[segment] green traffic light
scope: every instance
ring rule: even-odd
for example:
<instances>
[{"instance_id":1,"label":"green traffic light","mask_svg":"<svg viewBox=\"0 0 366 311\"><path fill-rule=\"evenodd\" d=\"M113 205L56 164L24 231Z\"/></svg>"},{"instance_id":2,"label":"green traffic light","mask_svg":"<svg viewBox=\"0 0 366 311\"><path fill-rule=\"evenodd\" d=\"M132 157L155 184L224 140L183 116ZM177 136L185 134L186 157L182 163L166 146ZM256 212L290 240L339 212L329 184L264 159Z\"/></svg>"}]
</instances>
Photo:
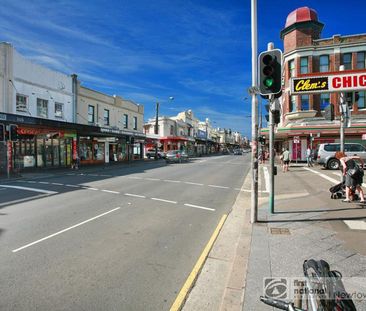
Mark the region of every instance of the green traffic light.
<instances>
[{"instance_id":1,"label":"green traffic light","mask_svg":"<svg viewBox=\"0 0 366 311\"><path fill-rule=\"evenodd\" d=\"M274 79L270 77L267 77L264 81L264 85L269 88L270 87L273 85L274 81Z\"/></svg>"}]
</instances>

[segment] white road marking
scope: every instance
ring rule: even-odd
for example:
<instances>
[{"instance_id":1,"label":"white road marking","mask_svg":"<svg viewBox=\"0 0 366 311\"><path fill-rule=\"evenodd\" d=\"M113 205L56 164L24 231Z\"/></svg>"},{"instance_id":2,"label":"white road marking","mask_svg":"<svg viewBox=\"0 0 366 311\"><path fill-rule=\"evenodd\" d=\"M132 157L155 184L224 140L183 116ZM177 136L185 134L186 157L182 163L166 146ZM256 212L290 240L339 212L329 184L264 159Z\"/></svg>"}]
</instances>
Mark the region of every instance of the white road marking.
<instances>
[{"instance_id":1,"label":"white road marking","mask_svg":"<svg viewBox=\"0 0 366 311\"><path fill-rule=\"evenodd\" d=\"M215 211L215 209L205 207L191 204L183 204L186 206L200 209L212 211Z\"/></svg>"},{"instance_id":2,"label":"white road marking","mask_svg":"<svg viewBox=\"0 0 366 311\"><path fill-rule=\"evenodd\" d=\"M142 179L144 178L140 177L139 177L132 176L127 178L131 179Z\"/></svg>"},{"instance_id":3,"label":"white road marking","mask_svg":"<svg viewBox=\"0 0 366 311\"><path fill-rule=\"evenodd\" d=\"M48 182L44 182L40 181L39 183L42 184L51 184Z\"/></svg>"},{"instance_id":4,"label":"white road marking","mask_svg":"<svg viewBox=\"0 0 366 311\"><path fill-rule=\"evenodd\" d=\"M307 167L304 167L304 169L312 172L315 174L316 174L325 179L332 182L332 183L336 184L340 183L340 180L337 180L326 175L314 170Z\"/></svg>"},{"instance_id":5,"label":"white road marking","mask_svg":"<svg viewBox=\"0 0 366 311\"><path fill-rule=\"evenodd\" d=\"M270 193L269 192L270 182L270 178L269 174L268 169L267 167L263 167L263 171L265 180L265 184L266 192Z\"/></svg>"},{"instance_id":6,"label":"white road marking","mask_svg":"<svg viewBox=\"0 0 366 311\"><path fill-rule=\"evenodd\" d=\"M0 191L5 190L7 189L4 188L0 188Z\"/></svg>"},{"instance_id":7,"label":"white road marking","mask_svg":"<svg viewBox=\"0 0 366 311\"><path fill-rule=\"evenodd\" d=\"M38 240L23 246L14 250L12 250L13 253L17 252L26 248L34 245L51 238L65 232L75 228L82 225L99 218L108 214L115 211L120 209L120 207L118 207L116 208L111 210L107 212L103 213L84 221L70 227L64 229L55 233Z\"/></svg>"},{"instance_id":8,"label":"white road marking","mask_svg":"<svg viewBox=\"0 0 366 311\"><path fill-rule=\"evenodd\" d=\"M252 190L248 189L244 189L236 188L234 189L239 191L246 192L252 192ZM268 191L266 191L258 190L259 193L268 193Z\"/></svg>"},{"instance_id":9,"label":"white road marking","mask_svg":"<svg viewBox=\"0 0 366 311\"><path fill-rule=\"evenodd\" d=\"M100 175L97 176L106 177L112 177L113 175L100 174Z\"/></svg>"},{"instance_id":10,"label":"white road marking","mask_svg":"<svg viewBox=\"0 0 366 311\"><path fill-rule=\"evenodd\" d=\"M109 190L100 190L103 192L111 193L115 194L119 194L120 192Z\"/></svg>"},{"instance_id":11,"label":"white road marking","mask_svg":"<svg viewBox=\"0 0 366 311\"><path fill-rule=\"evenodd\" d=\"M56 185L63 186L65 184L59 183L51 183L52 185Z\"/></svg>"},{"instance_id":12,"label":"white road marking","mask_svg":"<svg viewBox=\"0 0 366 311\"><path fill-rule=\"evenodd\" d=\"M65 175L70 176L75 176L77 174L73 173L68 173Z\"/></svg>"},{"instance_id":13,"label":"white road marking","mask_svg":"<svg viewBox=\"0 0 366 311\"><path fill-rule=\"evenodd\" d=\"M85 189L90 190L99 191L99 189L91 187L82 187Z\"/></svg>"},{"instance_id":14,"label":"white road marking","mask_svg":"<svg viewBox=\"0 0 366 311\"><path fill-rule=\"evenodd\" d=\"M168 200L157 198L151 198L151 200L159 201L175 204L177 204L177 202L175 201Z\"/></svg>"},{"instance_id":15,"label":"white road marking","mask_svg":"<svg viewBox=\"0 0 366 311\"><path fill-rule=\"evenodd\" d=\"M146 196L133 194L127 193L126 193L123 195L129 196L141 198L146 198Z\"/></svg>"},{"instance_id":16,"label":"white road marking","mask_svg":"<svg viewBox=\"0 0 366 311\"><path fill-rule=\"evenodd\" d=\"M182 181L172 180L162 180L165 182L175 183L179 183Z\"/></svg>"},{"instance_id":17,"label":"white road marking","mask_svg":"<svg viewBox=\"0 0 366 311\"><path fill-rule=\"evenodd\" d=\"M332 174L333 174L340 177L341 175L341 173L339 172L332 172Z\"/></svg>"},{"instance_id":18,"label":"white road marking","mask_svg":"<svg viewBox=\"0 0 366 311\"><path fill-rule=\"evenodd\" d=\"M207 185L210 187L218 188L225 189L229 189L229 187L216 185Z\"/></svg>"},{"instance_id":19,"label":"white road marking","mask_svg":"<svg viewBox=\"0 0 366 311\"><path fill-rule=\"evenodd\" d=\"M145 180L154 181L160 181L160 179L154 178L145 178Z\"/></svg>"},{"instance_id":20,"label":"white road marking","mask_svg":"<svg viewBox=\"0 0 366 311\"><path fill-rule=\"evenodd\" d=\"M0 185L0 187L8 188L12 188L15 189L31 191L36 192L48 194L55 194L58 192L46 190L35 188L26 187L18 186L4 185Z\"/></svg>"},{"instance_id":21,"label":"white road marking","mask_svg":"<svg viewBox=\"0 0 366 311\"><path fill-rule=\"evenodd\" d=\"M201 183L190 182L184 182L187 184L201 186L205 185Z\"/></svg>"},{"instance_id":22,"label":"white road marking","mask_svg":"<svg viewBox=\"0 0 366 311\"><path fill-rule=\"evenodd\" d=\"M27 183L30 183L35 184L37 182L35 181L27 181Z\"/></svg>"},{"instance_id":23,"label":"white road marking","mask_svg":"<svg viewBox=\"0 0 366 311\"><path fill-rule=\"evenodd\" d=\"M349 228L353 230L366 230L366 221L356 220L344 220L344 221Z\"/></svg>"},{"instance_id":24,"label":"white road marking","mask_svg":"<svg viewBox=\"0 0 366 311\"><path fill-rule=\"evenodd\" d=\"M64 186L76 188L80 188L80 186L79 185L75 185L67 184Z\"/></svg>"}]
</instances>

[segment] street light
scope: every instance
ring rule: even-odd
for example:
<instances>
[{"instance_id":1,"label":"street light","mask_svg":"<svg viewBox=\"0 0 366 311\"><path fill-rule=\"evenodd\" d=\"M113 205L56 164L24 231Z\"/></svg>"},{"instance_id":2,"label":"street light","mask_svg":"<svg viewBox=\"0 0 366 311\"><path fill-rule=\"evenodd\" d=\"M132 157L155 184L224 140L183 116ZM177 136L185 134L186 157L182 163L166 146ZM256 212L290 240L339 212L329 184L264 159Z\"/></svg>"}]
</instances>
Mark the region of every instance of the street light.
<instances>
[{"instance_id":1,"label":"street light","mask_svg":"<svg viewBox=\"0 0 366 311\"><path fill-rule=\"evenodd\" d=\"M159 106L160 106L159 102L156 102L156 114L155 123L155 127L154 131L157 136L159 133L159 127L158 123L159 115ZM155 160L159 159L158 158L158 141L156 138L155 151ZM169 98L170 101L173 101L175 97L171 96Z\"/></svg>"}]
</instances>

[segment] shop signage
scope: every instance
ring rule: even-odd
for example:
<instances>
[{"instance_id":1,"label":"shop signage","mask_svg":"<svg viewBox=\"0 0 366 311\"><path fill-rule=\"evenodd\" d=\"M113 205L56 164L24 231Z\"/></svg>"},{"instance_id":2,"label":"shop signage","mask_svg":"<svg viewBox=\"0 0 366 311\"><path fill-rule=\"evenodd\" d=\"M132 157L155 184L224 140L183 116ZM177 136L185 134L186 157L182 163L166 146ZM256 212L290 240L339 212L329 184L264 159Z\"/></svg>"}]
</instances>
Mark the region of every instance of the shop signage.
<instances>
[{"instance_id":1,"label":"shop signage","mask_svg":"<svg viewBox=\"0 0 366 311\"><path fill-rule=\"evenodd\" d=\"M362 140L366 140L366 134L362 134Z\"/></svg>"},{"instance_id":2,"label":"shop signage","mask_svg":"<svg viewBox=\"0 0 366 311\"><path fill-rule=\"evenodd\" d=\"M291 95L298 94L326 93L331 92L351 92L359 90L366 90L366 71L360 72L347 72L343 73L339 72L335 73L325 73L320 76L304 76L297 78L291 78Z\"/></svg>"},{"instance_id":3,"label":"shop signage","mask_svg":"<svg viewBox=\"0 0 366 311\"><path fill-rule=\"evenodd\" d=\"M293 138L293 142L296 144L300 143L300 137L298 136L294 136Z\"/></svg>"},{"instance_id":4,"label":"shop signage","mask_svg":"<svg viewBox=\"0 0 366 311\"><path fill-rule=\"evenodd\" d=\"M8 172L10 172L12 168L13 163L12 162L12 157L13 159L12 152L12 143L13 142L9 141L7 143L7 153L8 165L8 169L7 167Z\"/></svg>"}]
</instances>

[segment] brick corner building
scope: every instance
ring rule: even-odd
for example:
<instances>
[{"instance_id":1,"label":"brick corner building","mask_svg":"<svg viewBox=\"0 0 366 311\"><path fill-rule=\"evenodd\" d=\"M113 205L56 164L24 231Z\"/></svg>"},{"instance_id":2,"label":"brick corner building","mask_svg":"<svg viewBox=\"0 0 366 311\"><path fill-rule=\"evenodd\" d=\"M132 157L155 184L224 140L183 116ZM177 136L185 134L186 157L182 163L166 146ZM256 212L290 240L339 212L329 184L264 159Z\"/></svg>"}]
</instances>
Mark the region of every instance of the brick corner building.
<instances>
[{"instance_id":1,"label":"brick corner building","mask_svg":"<svg viewBox=\"0 0 366 311\"><path fill-rule=\"evenodd\" d=\"M343 36L337 34L329 38L320 38L324 24L318 20L318 15L315 10L307 7L302 7L295 10L288 15L284 29L279 33L284 44L283 69L284 83L283 87L281 121L277 129L276 138L276 146L278 150L282 147L288 146L294 160L305 160L305 154L307 146L311 145L314 150L319 143L339 141L339 130L340 126L339 115L339 101L340 93L335 92L300 95L293 95L290 91L291 78L305 76L310 74L321 75L330 72L338 72L340 65L344 65L346 71L350 73L366 71L366 34L359 34ZM366 133L366 111L365 90L358 90L358 100L354 92L345 94L352 104L351 115L351 126L345 129L345 141L363 143L361 135ZM324 110L330 103L334 105L336 116L334 121L324 120ZM295 139L299 143L294 143L294 137L299 137L299 140ZM266 129L261 134L266 134Z\"/></svg>"}]
</instances>

